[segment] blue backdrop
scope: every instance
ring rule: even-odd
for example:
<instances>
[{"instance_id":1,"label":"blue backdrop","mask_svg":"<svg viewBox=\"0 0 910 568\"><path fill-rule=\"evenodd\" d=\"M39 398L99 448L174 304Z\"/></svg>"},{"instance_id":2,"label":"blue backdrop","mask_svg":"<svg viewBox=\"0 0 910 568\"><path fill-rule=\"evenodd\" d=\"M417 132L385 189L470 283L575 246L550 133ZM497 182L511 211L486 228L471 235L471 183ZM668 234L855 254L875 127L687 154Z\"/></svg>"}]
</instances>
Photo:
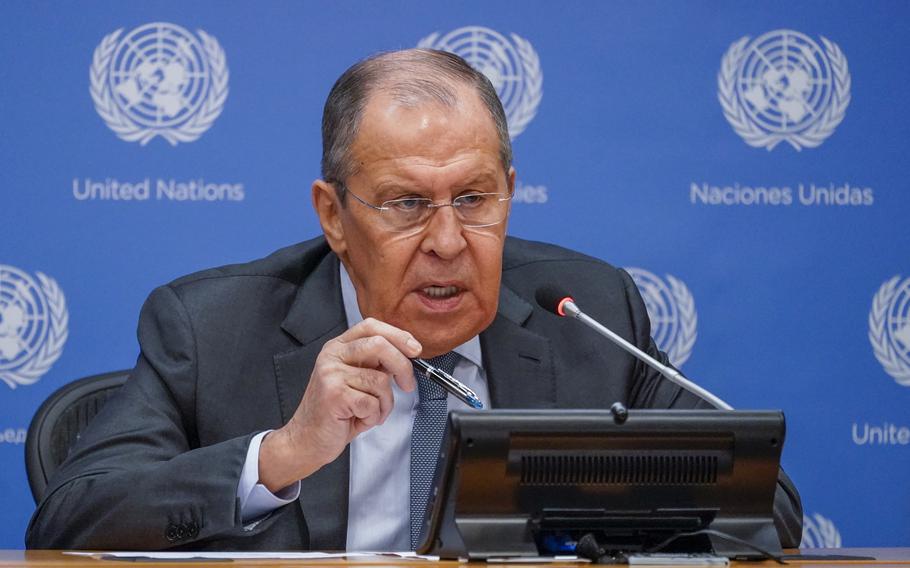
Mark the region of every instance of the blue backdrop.
<instances>
[{"instance_id":1,"label":"blue backdrop","mask_svg":"<svg viewBox=\"0 0 910 568\"><path fill-rule=\"evenodd\" d=\"M138 351L134 333L139 306L153 286L204 267L251 259L319 232L309 204L309 184L319 173L321 104L336 77L353 62L376 51L426 45L457 51L495 80L510 116L519 182L509 233L568 246L631 269L645 295L659 341L686 373L739 408L784 408L789 424L783 463L800 488L807 515L806 542L817 545L910 546L910 229L910 106L910 5L906 2L457 2L102 2L3 2L0 9L0 347L0 548L20 548L33 505L23 467L24 432L34 411L51 391L80 376L132 366Z\"/></svg>"}]
</instances>

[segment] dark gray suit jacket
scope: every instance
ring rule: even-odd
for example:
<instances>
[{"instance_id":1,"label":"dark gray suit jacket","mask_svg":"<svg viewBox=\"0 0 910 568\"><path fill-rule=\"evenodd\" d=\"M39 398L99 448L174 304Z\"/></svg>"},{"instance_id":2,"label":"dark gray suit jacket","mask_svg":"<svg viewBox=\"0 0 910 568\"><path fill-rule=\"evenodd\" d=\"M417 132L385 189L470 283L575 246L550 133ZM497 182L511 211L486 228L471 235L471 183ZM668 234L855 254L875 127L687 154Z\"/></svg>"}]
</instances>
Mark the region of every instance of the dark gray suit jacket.
<instances>
[{"instance_id":1,"label":"dark gray suit jacket","mask_svg":"<svg viewBox=\"0 0 910 568\"><path fill-rule=\"evenodd\" d=\"M242 526L236 492L249 441L256 432L281 427L295 412L323 344L347 328L340 290L338 260L321 237L277 251L266 259L199 272L154 290L142 310L138 330L141 353L129 381L95 419L51 483L30 524L26 538L28 548L89 549L344 549L346 538L349 460L348 452L303 481L299 503L280 508L256 524ZM630 276L601 261L554 246L509 238L505 245L502 286L497 318L479 337L493 408L606 408L618 400L630 407L665 408L706 407L707 403L669 383L641 363L574 322L545 312L532 300L539 284L556 281L571 283L573 296L591 315L654 356L667 361L652 342L646 309ZM775 504L776 524L784 546L799 544L802 514L798 493L781 471Z\"/></svg>"}]
</instances>

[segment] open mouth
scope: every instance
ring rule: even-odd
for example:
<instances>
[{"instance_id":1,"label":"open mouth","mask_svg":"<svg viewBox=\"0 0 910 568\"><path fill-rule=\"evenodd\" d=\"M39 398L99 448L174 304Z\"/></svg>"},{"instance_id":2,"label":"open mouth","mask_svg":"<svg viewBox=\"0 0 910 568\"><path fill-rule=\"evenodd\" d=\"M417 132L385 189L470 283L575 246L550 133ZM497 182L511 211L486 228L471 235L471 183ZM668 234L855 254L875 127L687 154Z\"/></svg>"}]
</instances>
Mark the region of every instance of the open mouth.
<instances>
[{"instance_id":1,"label":"open mouth","mask_svg":"<svg viewBox=\"0 0 910 568\"><path fill-rule=\"evenodd\" d=\"M434 299L444 299L452 297L458 294L460 291L458 287L453 285L447 286L428 286L421 289L424 294Z\"/></svg>"},{"instance_id":2,"label":"open mouth","mask_svg":"<svg viewBox=\"0 0 910 568\"><path fill-rule=\"evenodd\" d=\"M451 284L426 284L416 289L415 291L423 306L432 312L439 313L447 313L457 309L461 304L464 298L466 292L465 288L460 287L457 283Z\"/></svg>"}]
</instances>

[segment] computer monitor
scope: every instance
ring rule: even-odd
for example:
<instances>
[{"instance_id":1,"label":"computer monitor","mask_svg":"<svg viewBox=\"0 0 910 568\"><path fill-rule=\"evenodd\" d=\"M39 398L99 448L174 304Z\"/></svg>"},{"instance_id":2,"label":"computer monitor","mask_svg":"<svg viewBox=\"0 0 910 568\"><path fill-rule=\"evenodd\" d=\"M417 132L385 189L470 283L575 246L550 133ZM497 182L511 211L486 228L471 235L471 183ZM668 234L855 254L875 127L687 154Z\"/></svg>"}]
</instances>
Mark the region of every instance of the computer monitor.
<instances>
[{"instance_id":1,"label":"computer monitor","mask_svg":"<svg viewBox=\"0 0 910 568\"><path fill-rule=\"evenodd\" d=\"M778 411L632 410L624 420L608 410L503 410L451 412L417 552L448 558L474 558L570 554L578 539L589 533L607 550L628 553L642 552L676 535L710 529L710 533L676 539L663 552L710 552L734 558L760 557L753 546L780 555L781 546L773 521L773 502L785 430L783 414Z\"/></svg>"}]
</instances>

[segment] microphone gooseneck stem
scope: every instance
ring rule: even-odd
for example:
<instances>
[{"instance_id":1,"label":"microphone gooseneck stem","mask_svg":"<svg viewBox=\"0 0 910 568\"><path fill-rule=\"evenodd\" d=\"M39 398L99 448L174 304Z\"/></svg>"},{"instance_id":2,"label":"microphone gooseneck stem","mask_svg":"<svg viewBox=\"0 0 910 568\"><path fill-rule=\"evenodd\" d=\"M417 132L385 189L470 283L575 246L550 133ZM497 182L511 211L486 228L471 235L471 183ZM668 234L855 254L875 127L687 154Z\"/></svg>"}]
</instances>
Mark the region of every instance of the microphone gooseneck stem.
<instances>
[{"instance_id":1,"label":"microphone gooseneck stem","mask_svg":"<svg viewBox=\"0 0 910 568\"><path fill-rule=\"evenodd\" d=\"M725 410L733 410L731 406L715 395L685 378L676 370L664 365L617 334L582 312L574 302L570 300L564 302L562 307L566 315L577 319L607 338L633 356L641 360L670 380L683 388L700 396L718 408Z\"/></svg>"}]
</instances>

